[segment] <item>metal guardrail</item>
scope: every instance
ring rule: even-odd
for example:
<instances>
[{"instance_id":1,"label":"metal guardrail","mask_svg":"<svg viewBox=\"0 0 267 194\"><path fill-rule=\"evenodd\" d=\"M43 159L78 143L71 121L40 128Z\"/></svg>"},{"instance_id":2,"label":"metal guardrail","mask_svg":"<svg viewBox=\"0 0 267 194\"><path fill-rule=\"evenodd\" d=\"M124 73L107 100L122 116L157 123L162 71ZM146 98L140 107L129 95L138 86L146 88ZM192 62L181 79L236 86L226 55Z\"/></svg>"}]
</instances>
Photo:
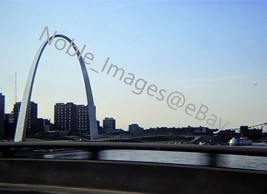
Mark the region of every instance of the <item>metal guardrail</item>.
<instances>
[{"instance_id":1,"label":"metal guardrail","mask_svg":"<svg viewBox=\"0 0 267 194\"><path fill-rule=\"evenodd\" d=\"M106 150L116 150L114 149L123 150L139 150L164 151L187 152L194 152L212 154L231 154L236 155L259 156L267 156L267 148L262 148L245 146L241 147L237 146L208 145L199 145L175 144L153 143L133 143L111 142L22 142L18 143L8 142L0 142L0 150L5 150L17 148L21 148L44 149L58 149L62 148L75 149L81 149L90 151L95 152Z\"/></svg>"}]
</instances>

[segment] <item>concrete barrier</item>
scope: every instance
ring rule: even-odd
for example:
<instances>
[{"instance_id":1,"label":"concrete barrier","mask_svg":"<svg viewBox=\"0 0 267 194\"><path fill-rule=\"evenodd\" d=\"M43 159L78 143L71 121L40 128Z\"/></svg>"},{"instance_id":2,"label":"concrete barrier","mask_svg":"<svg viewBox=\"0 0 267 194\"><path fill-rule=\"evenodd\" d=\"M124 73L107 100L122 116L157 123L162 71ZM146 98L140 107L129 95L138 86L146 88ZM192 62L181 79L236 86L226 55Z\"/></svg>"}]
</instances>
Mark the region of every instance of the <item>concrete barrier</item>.
<instances>
[{"instance_id":1,"label":"concrete barrier","mask_svg":"<svg viewBox=\"0 0 267 194\"><path fill-rule=\"evenodd\" d=\"M163 164L153 163L131 162L111 161L77 160L16 159L2 158L0 161L0 193L8 193L17 188L17 192L29 191L37 193L57 193L61 192L68 193L127 193L162 193L166 194L177 193L187 194L188 193L201 193L206 194L210 193L215 194L232 193L253 194L251 193L265 194L267 190L267 172L248 170L225 169L221 168Z\"/></svg>"}]
</instances>

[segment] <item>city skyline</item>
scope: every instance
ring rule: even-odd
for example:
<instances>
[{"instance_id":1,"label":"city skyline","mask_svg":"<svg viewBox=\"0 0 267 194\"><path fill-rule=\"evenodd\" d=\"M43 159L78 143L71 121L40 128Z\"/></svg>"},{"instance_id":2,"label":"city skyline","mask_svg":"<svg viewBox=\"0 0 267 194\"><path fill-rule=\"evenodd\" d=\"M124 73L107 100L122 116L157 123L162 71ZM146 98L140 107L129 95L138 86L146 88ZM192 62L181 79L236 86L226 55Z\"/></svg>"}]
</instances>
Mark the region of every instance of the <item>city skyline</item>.
<instances>
[{"instance_id":1,"label":"city skyline","mask_svg":"<svg viewBox=\"0 0 267 194\"><path fill-rule=\"evenodd\" d=\"M207 1L201 5L197 3L180 1L164 3L160 1L149 2L109 1L87 3L81 0L81 5L73 4L72 9L78 13L67 22L61 20L69 10L67 5L61 4L63 10L52 9L49 1L43 3L44 8L50 10L51 16L31 18L30 15L35 13L41 6L29 0L24 3L3 1L0 9L2 18L0 32L2 37L7 37L0 44L1 71L0 76L0 91L6 95L6 112L10 112L15 99L14 82L15 71L18 75L18 101L21 101L23 92L30 67L35 53L42 42L39 38L45 26L48 26L51 34L55 31L65 34L74 39L80 50L86 44L86 50L94 54L95 58L87 68L90 78L96 106L97 119L102 119L109 115L117 119L118 128L127 129L129 123L137 123L146 128L160 126L208 126L206 121L197 120L195 116L187 115L184 109L173 110L164 102L153 98L144 92L140 94L133 94L133 87L129 87L112 74L108 75L106 70L103 74L92 72L90 67L100 71L109 56L111 63L135 75L136 77L167 91L178 91L185 95L187 103L195 104L197 110L203 104L209 108L210 113L217 115L218 119L215 128L219 126L219 117L225 123L230 122L225 128L238 127L242 125L253 125L266 121L267 110L266 51L267 39L264 33L267 29L266 14L267 7L266 3L259 1L248 1L243 4L236 2L232 3L225 1L219 4ZM52 45L44 54L40 62L40 68L34 89L32 101L40 102L40 117L53 119L53 105L57 102L73 102L77 104L85 104L85 93L81 74L76 58L67 56L64 51L59 51ZM77 18L83 18L83 22L76 23ZM27 6L31 7L30 13L26 13ZM15 25L18 19L20 26ZM122 27L126 24L128 29ZM26 25L28 21L31 25Z\"/></svg>"},{"instance_id":2,"label":"city skyline","mask_svg":"<svg viewBox=\"0 0 267 194\"><path fill-rule=\"evenodd\" d=\"M35 117L36 123L38 119L43 119L49 121L53 126L54 124L53 130L60 131L70 131L68 132L75 131L89 131L88 120L88 114L87 105L81 104L76 104L72 102L58 102L54 104L53 119L40 117L38 115L38 102L30 101L28 113L33 115L30 116L30 120L32 120L31 118ZM122 130L131 132L130 130L132 127L132 131L145 130L156 128L208 128L212 130L221 130L218 128L210 128L207 126L194 126L190 125L182 126L161 126L142 128L137 122L133 121L128 124L126 128L117 128L116 125L117 120L111 115L105 117L102 119L97 117L98 128L105 129ZM60 118L61 122L70 122L68 121L63 121L70 117L75 120L78 124L69 128L63 129L58 128L57 125L58 125L56 120L58 120L56 117L61 114L65 114L62 116L67 118ZM11 112L2 111L2 114L7 116L7 119L12 115L15 126L17 123L21 102L16 102L13 107ZM252 126L247 126L253 129L258 128L263 130L263 132L267 132L266 127L262 127L267 124L265 123L259 123ZM75 107L74 115L70 116L68 112L69 107L73 112ZM5 95L0 92L0 97L5 101ZM228 128L225 130L236 130L240 128L238 127L236 128ZM4 111L5 103L1 103L2 109ZM31 127L27 127L27 134L29 131ZM40 131L37 128L33 130ZM5 122L9 122L6 119ZM106 131L107 133L110 131ZM72 122L74 121L69 121Z\"/></svg>"},{"instance_id":3,"label":"city skyline","mask_svg":"<svg viewBox=\"0 0 267 194\"><path fill-rule=\"evenodd\" d=\"M89 130L88 121L88 114L87 105L80 104L76 104L72 102L68 102L64 103L63 102L59 102L55 104L54 103L53 120L54 121L58 120L54 117L58 117L58 114L62 114L61 112L68 111L69 106L71 109L75 108L75 115L77 111L77 114L75 117L77 117L77 122L80 118L82 122L78 122L76 127L75 130ZM8 115L12 114L13 116L14 121L12 121L16 124L18 120L19 113L21 104L21 102L16 102L13 106L12 110L10 112L6 112L5 109L5 95L1 93L0 94L0 100L1 104L0 108L1 118L3 121L1 119L1 124L4 124L4 115ZM53 119L49 118L42 118L38 116L38 103L31 100L29 106L28 110L30 119L31 121L32 113L34 116L37 123L37 119L47 119L50 121ZM63 130L71 131L71 129L65 129ZM64 117L69 117L69 115L64 115ZM115 119L112 117L104 117L106 118L110 118ZM31 125L31 123L27 123L27 125ZM55 122L51 123L56 125L56 123ZM96 120L99 122L101 119ZM55 130L59 130L61 129L57 129ZM103 122L104 124L104 120L103 119Z\"/></svg>"}]
</instances>

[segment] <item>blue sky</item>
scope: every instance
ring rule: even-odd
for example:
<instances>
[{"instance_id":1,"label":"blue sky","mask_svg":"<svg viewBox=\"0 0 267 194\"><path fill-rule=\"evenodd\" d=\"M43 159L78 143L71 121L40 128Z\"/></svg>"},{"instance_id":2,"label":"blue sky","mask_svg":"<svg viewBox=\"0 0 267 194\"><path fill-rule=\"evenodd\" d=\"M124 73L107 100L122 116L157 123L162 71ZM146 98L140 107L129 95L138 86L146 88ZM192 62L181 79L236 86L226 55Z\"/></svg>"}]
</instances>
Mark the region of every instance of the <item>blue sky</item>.
<instances>
[{"instance_id":1,"label":"blue sky","mask_svg":"<svg viewBox=\"0 0 267 194\"><path fill-rule=\"evenodd\" d=\"M0 91L6 95L6 112L11 112L14 102L14 76L16 71L18 76L18 102L22 99L23 92L30 67L37 51L42 42L39 38L45 26L48 26L50 33L56 31L75 39L75 43L80 49L86 43L86 51L93 53L95 58L91 64L87 66L97 109L97 118L102 121L104 117L116 117L118 128L128 129L128 124L137 123L144 127L170 126L209 126L208 119L216 115L216 121L214 127L228 123L226 127L238 127L242 125L252 125L267 121L267 1L207 1L86 1L14 1L0 0ZM39 103L39 117L53 118L53 107L55 103L72 101L78 104L86 104L85 94L82 76L77 58L66 55L64 51L58 51L52 43L45 51L40 62L35 82L32 100ZM134 85L130 86L106 73L95 73L89 68L101 69L108 56L110 62L124 69L126 73L133 73L136 79L144 79L147 83L156 85L158 89L163 89L167 91L164 100L160 101L148 95L146 91L139 95L133 94ZM168 94L176 91L182 93L185 97L185 105L175 110L171 109L166 102ZM209 108L205 119L201 120L195 117L202 104ZM194 104L196 110L190 115L186 114L185 107L189 104Z\"/></svg>"}]
</instances>

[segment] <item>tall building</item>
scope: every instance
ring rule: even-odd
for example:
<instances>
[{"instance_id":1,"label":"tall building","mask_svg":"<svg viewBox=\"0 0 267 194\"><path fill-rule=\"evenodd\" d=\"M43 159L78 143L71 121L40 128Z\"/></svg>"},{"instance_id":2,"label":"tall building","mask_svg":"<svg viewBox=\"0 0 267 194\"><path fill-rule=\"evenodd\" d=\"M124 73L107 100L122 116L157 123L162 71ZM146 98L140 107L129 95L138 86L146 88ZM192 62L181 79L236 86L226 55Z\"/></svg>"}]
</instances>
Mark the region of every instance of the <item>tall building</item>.
<instances>
[{"instance_id":1,"label":"tall building","mask_svg":"<svg viewBox=\"0 0 267 194\"><path fill-rule=\"evenodd\" d=\"M37 132L37 125L38 111L38 107L37 103L31 101L28 107L28 112L27 127L26 134L31 135ZM15 103L13 110L15 126L17 125L19 113L21 105L21 102L16 102L18 103Z\"/></svg>"},{"instance_id":2,"label":"tall building","mask_svg":"<svg viewBox=\"0 0 267 194\"><path fill-rule=\"evenodd\" d=\"M14 139L15 131L14 116L14 114L10 113L6 113L5 116L5 127L4 125L5 133L5 138L10 139Z\"/></svg>"},{"instance_id":3,"label":"tall building","mask_svg":"<svg viewBox=\"0 0 267 194\"><path fill-rule=\"evenodd\" d=\"M115 130L116 128L116 122L114 118L108 118L106 117L103 121L103 128L106 129L111 129Z\"/></svg>"},{"instance_id":4,"label":"tall building","mask_svg":"<svg viewBox=\"0 0 267 194\"><path fill-rule=\"evenodd\" d=\"M1 92L0 95L0 139L4 137L4 125L5 109L5 97Z\"/></svg>"},{"instance_id":5,"label":"tall building","mask_svg":"<svg viewBox=\"0 0 267 194\"><path fill-rule=\"evenodd\" d=\"M73 103L66 103L68 104L61 103L57 103L54 107L54 114L55 130L63 131L74 132L76 129L76 122L77 108L75 104Z\"/></svg>"},{"instance_id":6,"label":"tall building","mask_svg":"<svg viewBox=\"0 0 267 194\"><path fill-rule=\"evenodd\" d=\"M76 113L77 111L77 128L75 128L79 131L84 131L89 130L89 121L88 110L88 106L82 105L78 105L76 106L77 110Z\"/></svg>"}]
</instances>

